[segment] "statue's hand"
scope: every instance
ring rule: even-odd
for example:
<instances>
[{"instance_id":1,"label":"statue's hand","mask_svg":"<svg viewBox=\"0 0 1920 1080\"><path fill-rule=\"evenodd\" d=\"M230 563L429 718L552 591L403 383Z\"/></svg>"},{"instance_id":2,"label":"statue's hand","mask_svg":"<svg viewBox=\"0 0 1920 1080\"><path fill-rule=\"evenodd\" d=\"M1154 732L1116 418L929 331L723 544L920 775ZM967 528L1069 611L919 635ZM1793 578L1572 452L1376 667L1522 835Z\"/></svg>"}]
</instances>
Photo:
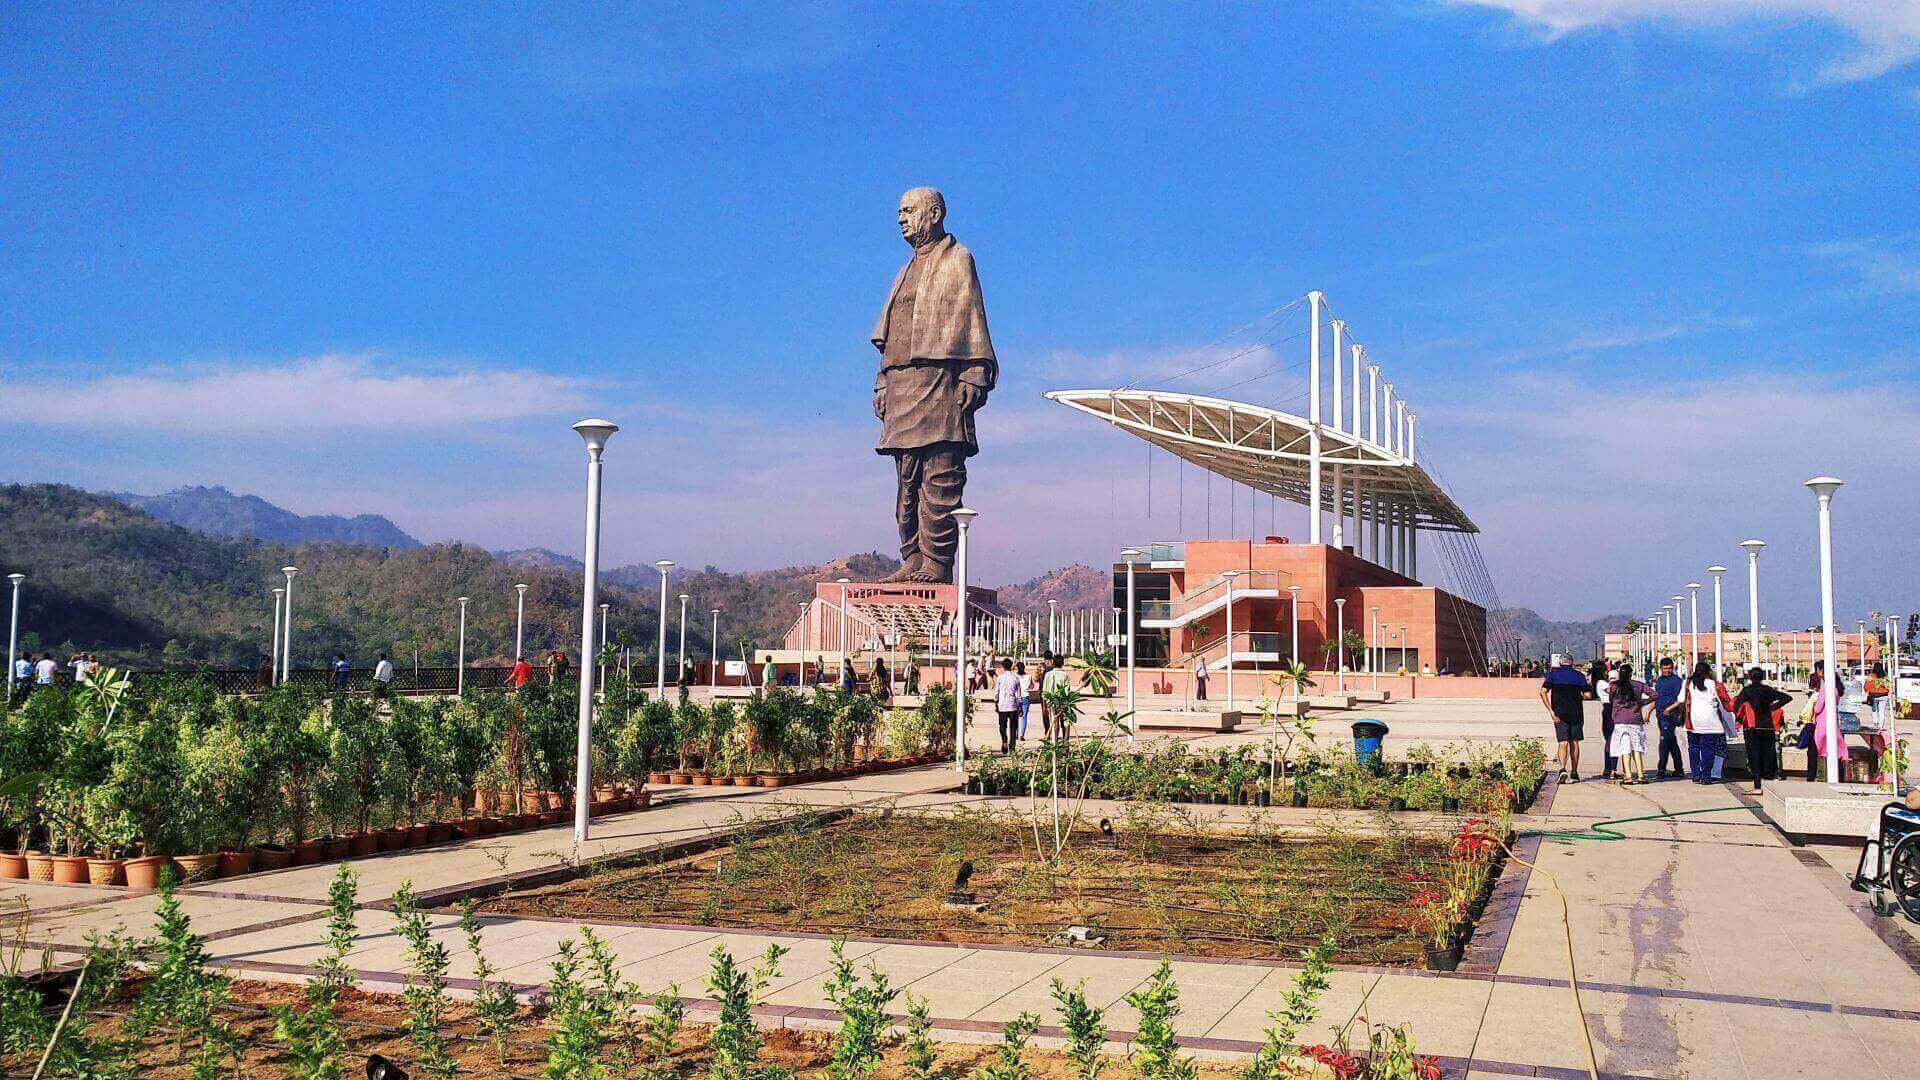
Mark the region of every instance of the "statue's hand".
<instances>
[{"instance_id":1,"label":"statue's hand","mask_svg":"<svg viewBox=\"0 0 1920 1080\"><path fill-rule=\"evenodd\" d=\"M884 422L886 413L886 400L884 391L877 390L874 394L872 403L875 416Z\"/></svg>"},{"instance_id":2,"label":"statue's hand","mask_svg":"<svg viewBox=\"0 0 1920 1080\"><path fill-rule=\"evenodd\" d=\"M958 388L960 404L963 412L971 413L984 402L985 392L979 387L970 383L961 383Z\"/></svg>"}]
</instances>

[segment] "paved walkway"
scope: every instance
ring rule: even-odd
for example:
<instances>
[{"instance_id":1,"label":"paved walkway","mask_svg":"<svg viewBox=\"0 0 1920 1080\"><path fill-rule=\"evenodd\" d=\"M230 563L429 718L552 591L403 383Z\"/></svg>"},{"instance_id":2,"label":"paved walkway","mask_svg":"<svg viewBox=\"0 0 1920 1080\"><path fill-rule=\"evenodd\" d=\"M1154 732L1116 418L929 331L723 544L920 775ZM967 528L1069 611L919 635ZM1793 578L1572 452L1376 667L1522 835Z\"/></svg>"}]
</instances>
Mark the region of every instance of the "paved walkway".
<instances>
[{"instance_id":1,"label":"paved walkway","mask_svg":"<svg viewBox=\"0 0 1920 1080\"><path fill-rule=\"evenodd\" d=\"M1483 921L1462 973L1339 970L1322 1015L1338 1023L1363 1006L1375 1021L1408 1024L1422 1052L1439 1054L1455 1076L1585 1075L1585 1040L1567 983L1567 938L1555 885L1567 896L1584 1013L1603 1074L1631 1077L1908 1077L1920 1056L1920 948L1906 931L1862 915L1865 907L1820 853L1790 847L1734 789L1675 782L1625 789L1590 782L1554 788L1520 830L1579 830L1597 820L1710 808L1714 814L1624 824L1622 842L1522 840L1517 853L1543 872L1514 867ZM1155 958L1068 950L856 941L847 950L927 1000L949 1038L988 1038L1003 1020L1029 1009L1053 1020L1049 983L1081 981L1122 1040L1135 1019L1121 999L1153 970ZM506 978L533 988L545 980L559 941L592 924L640 987L653 992L673 983L696 999L716 944L745 957L777 941L791 948L762 1015L769 1024L818 1025L832 1020L821 986L829 949L824 938L496 915L485 920L487 955ZM795 789L734 793L729 789L668 789L657 808L602 820L585 857L613 856L715 835L749 820L816 807L943 805L969 800L937 793L952 773L925 769ZM299 979L320 952L321 904L334 868L327 864L186 889L186 907L220 963L254 977ZM449 890L575 861L566 828L556 828L356 861L363 904L379 904L405 879L423 891ZM1295 972L1287 965L1187 959L1175 963L1184 1009L1178 1028L1198 1052L1229 1054L1252 1049ZM73 956L89 932L116 925L138 932L150 927L153 900L112 891L7 882L0 903L29 905L27 937ZM388 913L369 909L352 962L369 988L400 985L405 963ZM449 916L437 915L461 979L472 973ZM1451 702L1469 724L1476 703Z\"/></svg>"}]
</instances>

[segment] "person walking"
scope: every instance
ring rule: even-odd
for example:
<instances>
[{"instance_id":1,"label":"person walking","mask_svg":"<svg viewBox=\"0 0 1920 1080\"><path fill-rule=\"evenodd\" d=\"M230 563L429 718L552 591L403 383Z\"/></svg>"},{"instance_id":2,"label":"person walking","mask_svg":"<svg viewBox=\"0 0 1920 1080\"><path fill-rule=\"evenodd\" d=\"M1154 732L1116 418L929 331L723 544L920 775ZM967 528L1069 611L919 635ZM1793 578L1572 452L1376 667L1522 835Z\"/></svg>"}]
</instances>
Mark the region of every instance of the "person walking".
<instances>
[{"instance_id":1,"label":"person walking","mask_svg":"<svg viewBox=\"0 0 1920 1080\"><path fill-rule=\"evenodd\" d=\"M1763 790L1763 781L1780 779L1778 733L1784 719L1784 708L1791 700L1789 695L1766 684L1764 670L1756 666L1748 671L1746 684L1735 699L1735 712L1738 723L1744 734L1748 765L1756 793Z\"/></svg>"},{"instance_id":2,"label":"person walking","mask_svg":"<svg viewBox=\"0 0 1920 1080\"><path fill-rule=\"evenodd\" d=\"M1616 769L1617 756L1613 748L1613 735L1615 727L1614 711L1610 708L1611 674L1597 661L1589 669L1590 673L1597 667L1599 672L1590 675L1594 699L1600 703L1599 709L1601 717L1604 779L1609 781L1619 779L1619 774Z\"/></svg>"},{"instance_id":3,"label":"person walking","mask_svg":"<svg viewBox=\"0 0 1920 1080\"><path fill-rule=\"evenodd\" d=\"M1063 689L1072 689L1071 676L1064 667L1065 657L1057 653L1049 656L1048 667L1041 680L1042 712L1043 727L1047 738L1067 738L1071 733L1065 730L1064 722L1057 725L1045 701L1046 696ZM1057 726L1063 729L1057 732L1053 729Z\"/></svg>"},{"instance_id":4,"label":"person walking","mask_svg":"<svg viewBox=\"0 0 1920 1080\"><path fill-rule=\"evenodd\" d=\"M343 692L347 690L350 671L350 665L343 653L337 653L331 667L330 688L339 692Z\"/></svg>"},{"instance_id":5,"label":"person walking","mask_svg":"<svg viewBox=\"0 0 1920 1080\"><path fill-rule=\"evenodd\" d=\"M393 665L385 652L380 652L372 676L374 694L378 697L386 697L390 691L395 674Z\"/></svg>"},{"instance_id":6,"label":"person walking","mask_svg":"<svg viewBox=\"0 0 1920 1080\"><path fill-rule=\"evenodd\" d=\"M273 657L263 654L257 670L257 689L264 691L272 686L274 675Z\"/></svg>"},{"instance_id":7,"label":"person walking","mask_svg":"<svg viewBox=\"0 0 1920 1080\"><path fill-rule=\"evenodd\" d=\"M1619 782L1624 785L1645 784L1644 755L1646 747L1646 724L1651 714L1654 698L1647 684L1632 679L1632 664L1623 662L1616 670L1606 689L1605 709L1610 726L1609 749L1612 759L1618 763Z\"/></svg>"},{"instance_id":8,"label":"person walking","mask_svg":"<svg viewBox=\"0 0 1920 1080\"><path fill-rule=\"evenodd\" d=\"M58 665L50 653L43 653L35 666L35 681L36 689L53 686L57 677Z\"/></svg>"},{"instance_id":9,"label":"person walking","mask_svg":"<svg viewBox=\"0 0 1920 1080\"><path fill-rule=\"evenodd\" d=\"M1678 734L1684 722L1684 703L1682 699L1685 681L1676 671L1672 658L1662 658L1659 663L1659 674L1654 683L1654 713L1659 735L1658 767L1657 776L1662 779L1676 779L1688 773L1687 760L1682 754ZM1668 768L1669 757L1673 768Z\"/></svg>"},{"instance_id":10,"label":"person walking","mask_svg":"<svg viewBox=\"0 0 1920 1080\"><path fill-rule=\"evenodd\" d=\"M560 650L555 650L551 655L547 664L550 683L556 684L568 676L570 668L570 662L566 654Z\"/></svg>"},{"instance_id":11,"label":"person walking","mask_svg":"<svg viewBox=\"0 0 1920 1080\"><path fill-rule=\"evenodd\" d=\"M994 686L996 707L1002 753L1008 753L1013 750L1017 733L1018 705L1020 697L1020 679L1013 671L1012 660L1003 658L1000 662L1000 671L996 677Z\"/></svg>"},{"instance_id":12,"label":"person walking","mask_svg":"<svg viewBox=\"0 0 1920 1080\"><path fill-rule=\"evenodd\" d=\"M1801 717L1806 723L1798 743L1808 751L1806 771L1806 779L1811 782L1823 780L1828 741L1825 720L1825 696L1821 689L1825 671L1824 660L1814 662L1808 676L1809 702L1803 709ZM1834 731L1840 740L1838 755L1844 767L1847 757L1845 741L1837 718ZM1844 688L1836 678L1834 690L1836 711L1844 700Z\"/></svg>"},{"instance_id":13,"label":"person walking","mask_svg":"<svg viewBox=\"0 0 1920 1080\"><path fill-rule=\"evenodd\" d=\"M23 653L14 661L14 668L11 674L12 681L10 697L15 695L24 697L30 688L34 671L34 665L30 654Z\"/></svg>"},{"instance_id":14,"label":"person walking","mask_svg":"<svg viewBox=\"0 0 1920 1080\"><path fill-rule=\"evenodd\" d=\"M857 675L850 657L843 656L839 676L839 688L843 693L850 694L854 692L857 684Z\"/></svg>"},{"instance_id":15,"label":"person walking","mask_svg":"<svg viewBox=\"0 0 1920 1080\"><path fill-rule=\"evenodd\" d=\"M1579 745L1584 737L1583 703L1589 689L1587 680L1574 665L1571 657L1565 654L1554 654L1553 665L1541 683L1540 698L1553 722L1555 738L1558 745L1559 781L1565 783L1579 783Z\"/></svg>"},{"instance_id":16,"label":"person walking","mask_svg":"<svg viewBox=\"0 0 1920 1080\"><path fill-rule=\"evenodd\" d=\"M507 681L509 689L517 691L525 686L531 679L533 675L532 665L523 657L516 660L510 671Z\"/></svg>"},{"instance_id":17,"label":"person walking","mask_svg":"<svg viewBox=\"0 0 1920 1080\"><path fill-rule=\"evenodd\" d=\"M1207 701L1207 688L1209 673L1203 658L1197 655L1194 660L1193 675L1196 701Z\"/></svg>"},{"instance_id":18,"label":"person walking","mask_svg":"<svg viewBox=\"0 0 1920 1080\"><path fill-rule=\"evenodd\" d=\"M1695 663L1684 692L1692 780L1702 785L1721 781L1733 702L1726 689L1714 678L1712 663L1706 659Z\"/></svg>"},{"instance_id":19,"label":"person walking","mask_svg":"<svg viewBox=\"0 0 1920 1080\"><path fill-rule=\"evenodd\" d=\"M875 699L884 706L891 702L892 696L891 676L883 657L876 656L873 660L870 676L870 692Z\"/></svg>"}]
</instances>

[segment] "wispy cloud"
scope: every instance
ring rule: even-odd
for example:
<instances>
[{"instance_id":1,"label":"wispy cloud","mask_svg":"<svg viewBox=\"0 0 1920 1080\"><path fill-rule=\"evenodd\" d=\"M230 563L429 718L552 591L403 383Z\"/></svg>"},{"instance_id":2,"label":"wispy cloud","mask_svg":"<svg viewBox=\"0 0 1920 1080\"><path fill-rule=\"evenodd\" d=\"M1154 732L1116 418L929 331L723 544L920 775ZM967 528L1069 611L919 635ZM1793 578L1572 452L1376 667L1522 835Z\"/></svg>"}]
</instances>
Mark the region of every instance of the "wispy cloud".
<instances>
[{"instance_id":1,"label":"wispy cloud","mask_svg":"<svg viewBox=\"0 0 1920 1080\"><path fill-rule=\"evenodd\" d=\"M569 407L580 398L579 387L571 380L535 371L407 362L380 356L329 355L270 364L191 365L159 372L102 374L54 383L16 384L0 397L0 421L62 427L107 427L188 434L267 430L320 431L459 427L546 414Z\"/></svg>"},{"instance_id":2,"label":"wispy cloud","mask_svg":"<svg viewBox=\"0 0 1920 1080\"><path fill-rule=\"evenodd\" d=\"M805 69L827 64L851 50L857 37L851 19L840 4L820 1L792 4L752 2L707 6L638 5L628 8L595 6L570 15L543 9L515 31L504 44L529 75L572 97L603 98L694 82Z\"/></svg>"},{"instance_id":3,"label":"wispy cloud","mask_svg":"<svg viewBox=\"0 0 1920 1080\"><path fill-rule=\"evenodd\" d=\"M1559 341L1513 349L1496 354L1496 361L1504 364L1583 357L1610 351L1632 349L1697 337L1721 331L1751 329L1756 321L1749 316L1704 314L1639 325L1619 325L1577 331Z\"/></svg>"},{"instance_id":4,"label":"wispy cloud","mask_svg":"<svg viewBox=\"0 0 1920 1080\"><path fill-rule=\"evenodd\" d=\"M1890 238L1878 237L1842 239L1813 246L1807 252L1839 267L1853 278L1853 293L1864 296L1900 295L1920 292L1920 240L1911 235Z\"/></svg>"},{"instance_id":5,"label":"wispy cloud","mask_svg":"<svg viewBox=\"0 0 1920 1080\"><path fill-rule=\"evenodd\" d=\"M1817 22L1834 28L1849 39L1853 47L1823 68L1819 75L1824 81L1845 82L1873 79L1920 58L1920 0L1438 0L1450 6L1491 8L1504 11L1552 39L1584 30L1650 23L1697 29L1722 29L1742 24Z\"/></svg>"}]
</instances>

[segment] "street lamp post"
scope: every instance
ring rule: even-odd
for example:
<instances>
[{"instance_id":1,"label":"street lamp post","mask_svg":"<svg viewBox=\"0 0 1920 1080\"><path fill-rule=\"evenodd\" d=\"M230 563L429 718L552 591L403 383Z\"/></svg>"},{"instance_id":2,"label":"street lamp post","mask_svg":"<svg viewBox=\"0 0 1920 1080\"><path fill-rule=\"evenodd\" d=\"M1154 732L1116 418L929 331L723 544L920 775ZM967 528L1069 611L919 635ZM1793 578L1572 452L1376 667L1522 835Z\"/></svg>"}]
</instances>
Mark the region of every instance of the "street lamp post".
<instances>
[{"instance_id":1,"label":"street lamp post","mask_svg":"<svg viewBox=\"0 0 1920 1080\"><path fill-rule=\"evenodd\" d=\"M1842 484L1841 480L1828 476L1819 476L1805 483L1816 495L1818 510L1819 543L1818 552L1821 595L1823 675L1821 688L1823 716L1822 721L1826 736L1827 779L1830 784L1837 784L1840 778L1839 755L1839 735L1836 698L1837 666L1834 621L1831 510L1832 496Z\"/></svg>"},{"instance_id":2,"label":"street lamp post","mask_svg":"<svg viewBox=\"0 0 1920 1080\"><path fill-rule=\"evenodd\" d=\"M1298 646L1298 595L1301 587L1296 584L1287 586L1290 594L1290 663L1297 668L1300 662Z\"/></svg>"},{"instance_id":3,"label":"street lamp post","mask_svg":"<svg viewBox=\"0 0 1920 1080\"><path fill-rule=\"evenodd\" d=\"M1408 658L1407 654L1409 639L1407 626L1402 625L1399 629L1399 638L1400 642L1399 655L1400 659L1399 666L1401 670L1408 670ZM1410 671L1410 675L1418 673Z\"/></svg>"},{"instance_id":4,"label":"street lamp post","mask_svg":"<svg viewBox=\"0 0 1920 1080\"><path fill-rule=\"evenodd\" d=\"M1142 554L1138 549L1128 548L1120 553L1127 562L1125 642L1127 651L1127 709L1129 724L1129 745L1137 743L1138 722L1135 701L1135 686L1137 642L1136 635L1137 606L1135 586L1135 562Z\"/></svg>"},{"instance_id":5,"label":"street lamp post","mask_svg":"<svg viewBox=\"0 0 1920 1080\"><path fill-rule=\"evenodd\" d=\"M1048 599L1048 651L1054 653L1058 653L1057 614L1058 599Z\"/></svg>"},{"instance_id":6,"label":"street lamp post","mask_svg":"<svg viewBox=\"0 0 1920 1080\"><path fill-rule=\"evenodd\" d=\"M610 604L602 601L598 606L597 650L596 654L599 688L603 693L606 685L606 662Z\"/></svg>"},{"instance_id":7,"label":"street lamp post","mask_svg":"<svg viewBox=\"0 0 1920 1080\"><path fill-rule=\"evenodd\" d=\"M282 621L282 609L285 589L276 585L271 591L273 595L273 623L270 644L271 667L269 685L277 685L279 681L280 661L280 641Z\"/></svg>"},{"instance_id":8,"label":"street lamp post","mask_svg":"<svg viewBox=\"0 0 1920 1080\"><path fill-rule=\"evenodd\" d=\"M1340 692L1344 692L1344 610L1345 598L1336 598L1336 652L1335 659L1336 681L1336 689Z\"/></svg>"},{"instance_id":9,"label":"street lamp post","mask_svg":"<svg viewBox=\"0 0 1920 1080\"><path fill-rule=\"evenodd\" d=\"M1224 571L1225 587L1225 627L1226 661L1225 673L1226 679L1226 711L1234 711L1234 691L1235 653L1233 637L1233 580L1239 572L1232 570ZM1316 520L1319 513L1316 507Z\"/></svg>"},{"instance_id":10,"label":"street lamp post","mask_svg":"<svg viewBox=\"0 0 1920 1080\"><path fill-rule=\"evenodd\" d=\"M716 607L711 610L712 626L710 637L710 690L717 688L718 658L717 654L718 642L718 622L721 609Z\"/></svg>"},{"instance_id":11,"label":"street lamp post","mask_svg":"<svg viewBox=\"0 0 1920 1080\"><path fill-rule=\"evenodd\" d=\"M682 593L677 596L680 603L680 612L677 677L680 682L686 682L686 641L688 606L691 595Z\"/></svg>"},{"instance_id":12,"label":"street lamp post","mask_svg":"<svg viewBox=\"0 0 1920 1080\"><path fill-rule=\"evenodd\" d=\"M291 627L293 619L293 580L299 571L297 567L289 565L282 568L285 579L285 601L282 625L282 644L281 648L282 682L290 681L292 667L291 660Z\"/></svg>"},{"instance_id":13,"label":"street lamp post","mask_svg":"<svg viewBox=\"0 0 1920 1080\"><path fill-rule=\"evenodd\" d=\"M581 672L578 690L574 839L577 844L585 843L589 836L588 810L591 799L591 746L594 699L593 688L586 674L586 658L594 651L601 511L601 476L603 451L609 439L619 428L605 419L589 418L578 422L572 427L584 441L588 454L581 629Z\"/></svg>"},{"instance_id":14,"label":"street lamp post","mask_svg":"<svg viewBox=\"0 0 1920 1080\"><path fill-rule=\"evenodd\" d=\"M1690 670L1699 663L1699 650L1700 632L1698 624L1698 592L1704 586L1698 582L1690 582L1685 586L1688 591L1689 603L1691 614L1691 635L1689 645L1689 666Z\"/></svg>"},{"instance_id":15,"label":"street lamp post","mask_svg":"<svg viewBox=\"0 0 1920 1080\"><path fill-rule=\"evenodd\" d=\"M27 579L27 575L13 573L5 578L13 583L13 616L6 627L6 700L13 701L13 666L19 653L19 586ZM275 618L275 631L280 627L280 599L277 595L273 600L273 614ZM1895 686L1900 683L1895 680Z\"/></svg>"},{"instance_id":16,"label":"street lamp post","mask_svg":"<svg viewBox=\"0 0 1920 1080\"><path fill-rule=\"evenodd\" d=\"M839 587L838 618L838 642L842 671L845 667L849 653L847 646L847 587L851 580L844 576L835 580Z\"/></svg>"},{"instance_id":17,"label":"street lamp post","mask_svg":"<svg viewBox=\"0 0 1920 1080\"><path fill-rule=\"evenodd\" d=\"M1760 550L1765 547L1765 542L1758 539L1749 539L1741 541L1740 546L1746 550L1749 566L1749 645L1755 666L1760 663L1760 628L1757 586L1757 557Z\"/></svg>"},{"instance_id":18,"label":"street lamp post","mask_svg":"<svg viewBox=\"0 0 1920 1080\"><path fill-rule=\"evenodd\" d=\"M1368 665L1370 677L1370 690L1378 691L1378 670L1381 660L1379 656L1379 606L1373 606L1368 609L1370 617L1370 628L1368 638Z\"/></svg>"},{"instance_id":19,"label":"street lamp post","mask_svg":"<svg viewBox=\"0 0 1920 1080\"><path fill-rule=\"evenodd\" d=\"M966 728L970 690L965 683L968 645L968 611L969 601L967 581L968 561L968 542L971 522L978 515L975 510L962 506L951 512L959 527L955 563L956 591L956 662L954 671L955 693L955 771L965 774Z\"/></svg>"},{"instance_id":20,"label":"street lamp post","mask_svg":"<svg viewBox=\"0 0 1920 1080\"><path fill-rule=\"evenodd\" d=\"M522 659L523 651L524 627L525 597L528 585L518 582L514 587L516 594L516 611L515 658L516 664Z\"/></svg>"},{"instance_id":21,"label":"street lamp post","mask_svg":"<svg viewBox=\"0 0 1920 1080\"><path fill-rule=\"evenodd\" d=\"M1889 654L1888 670L1891 676L1890 691L1887 700L1887 720L1889 745L1896 748L1893 760L1892 790L1895 794L1902 790L1903 755L1897 752L1899 746L1898 719L1900 712L1900 647L1897 633L1900 623L1898 615L1888 614L1886 622L1887 645Z\"/></svg>"},{"instance_id":22,"label":"street lamp post","mask_svg":"<svg viewBox=\"0 0 1920 1080\"><path fill-rule=\"evenodd\" d=\"M1721 579L1727 568L1717 564L1706 568L1712 579L1713 605L1714 662L1717 669L1724 670L1727 660L1724 649L1721 592Z\"/></svg>"},{"instance_id":23,"label":"street lamp post","mask_svg":"<svg viewBox=\"0 0 1920 1080\"><path fill-rule=\"evenodd\" d=\"M662 560L655 562L660 575L660 598L658 615L656 695L659 700L665 700L665 648L667 629L667 606L668 572L674 564L671 560Z\"/></svg>"},{"instance_id":24,"label":"street lamp post","mask_svg":"<svg viewBox=\"0 0 1920 1080\"><path fill-rule=\"evenodd\" d=\"M456 680L456 697L463 697L464 689L465 655L465 635L469 597L462 596L458 598L459 616Z\"/></svg>"}]
</instances>

